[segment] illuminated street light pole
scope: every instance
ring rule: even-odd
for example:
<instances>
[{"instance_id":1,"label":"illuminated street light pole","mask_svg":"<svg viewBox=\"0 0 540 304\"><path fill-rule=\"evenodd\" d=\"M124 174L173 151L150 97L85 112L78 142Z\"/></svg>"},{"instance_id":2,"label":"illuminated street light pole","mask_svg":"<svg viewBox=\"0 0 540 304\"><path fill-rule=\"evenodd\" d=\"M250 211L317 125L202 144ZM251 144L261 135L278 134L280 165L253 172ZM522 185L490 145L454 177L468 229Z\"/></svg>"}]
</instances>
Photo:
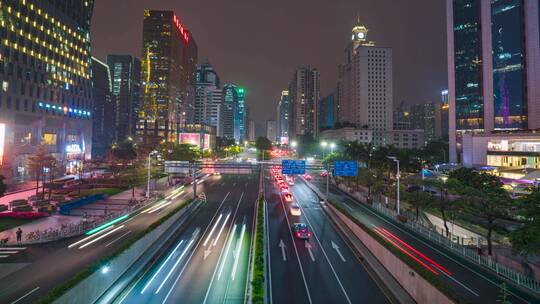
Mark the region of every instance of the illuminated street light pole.
<instances>
[{"instance_id":1,"label":"illuminated street light pole","mask_svg":"<svg viewBox=\"0 0 540 304\"><path fill-rule=\"evenodd\" d=\"M400 215L400 172L399 159L396 158L398 157L392 156L387 156L387 158L396 162L397 166L396 181L397 179L397 202L396 207L397 211L397 215Z\"/></svg>"},{"instance_id":2,"label":"illuminated street light pole","mask_svg":"<svg viewBox=\"0 0 540 304\"><path fill-rule=\"evenodd\" d=\"M325 156L325 150L328 144L326 141L322 141L321 143L322 149L322 157L324 160Z\"/></svg>"},{"instance_id":3,"label":"illuminated street light pole","mask_svg":"<svg viewBox=\"0 0 540 304\"><path fill-rule=\"evenodd\" d=\"M148 200L150 197L150 186L151 168L151 157L158 152L154 150L148 154L147 173L147 187L146 196Z\"/></svg>"},{"instance_id":4,"label":"illuminated street light pole","mask_svg":"<svg viewBox=\"0 0 540 304\"><path fill-rule=\"evenodd\" d=\"M333 143L330 143L331 153L332 154L334 150L335 146L336 147L335 143L331 142Z\"/></svg>"}]
</instances>

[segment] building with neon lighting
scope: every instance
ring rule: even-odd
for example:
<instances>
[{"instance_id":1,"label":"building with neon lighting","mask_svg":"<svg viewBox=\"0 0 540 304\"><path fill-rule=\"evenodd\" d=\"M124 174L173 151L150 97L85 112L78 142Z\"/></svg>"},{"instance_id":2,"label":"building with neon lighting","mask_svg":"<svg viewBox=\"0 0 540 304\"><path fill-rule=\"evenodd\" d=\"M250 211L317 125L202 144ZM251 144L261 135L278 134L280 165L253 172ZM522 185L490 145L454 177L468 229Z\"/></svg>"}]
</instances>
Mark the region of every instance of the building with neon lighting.
<instances>
[{"instance_id":1,"label":"building with neon lighting","mask_svg":"<svg viewBox=\"0 0 540 304\"><path fill-rule=\"evenodd\" d=\"M8 184L31 178L32 173L26 169L28 155L32 154L38 145L46 145L51 153L61 162L68 173L81 166L83 161L91 157L93 104L91 74L90 33L90 24L94 1L90 0L70 1L56 0L42 1L0 1L0 124L4 125L0 143L4 143L0 149L3 155L1 173L7 177Z\"/></svg>"},{"instance_id":2,"label":"building with neon lighting","mask_svg":"<svg viewBox=\"0 0 540 304\"><path fill-rule=\"evenodd\" d=\"M179 133L186 124L186 115L188 107L194 102L194 89L196 73L197 55L197 46L191 33L185 26L177 15L171 11L164 11L144 10L142 53L141 61L142 101L137 130L137 134L144 143L151 146L163 141L170 142L178 142Z\"/></svg>"},{"instance_id":3,"label":"building with neon lighting","mask_svg":"<svg viewBox=\"0 0 540 304\"><path fill-rule=\"evenodd\" d=\"M112 86L111 91L111 99L117 110L114 116L114 124L115 128L114 141L120 142L130 138L135 138L136 130L136 126L140 109L141 73L141 63L139 59L130 55L123 55L111 54L107 56L107 65L109 66L111 82Z\"/></svg>"},{"instance_id":4,"label":"building with neon lighting","mask_svg":"<svg viewBox=\"0 0 540 304\"><path fill-rule=\"evenodd\" d=\"M223 130L222 137L230 140L232 139L237 143L241 143L247 140L246 112L245 99L245 89L233 84L225 84L223 87L223 104L221 117Z\"/></svg>"},{"instance_id":5,"label":"building with neon lighting","mask_svg":"<svg viewBox=\"0 0 540 304\"><path fill-rule=\"evenodd\" d=\"M487 1L465 0L447 0L448 99L449 109L449 122L450 162L461 162L468 167L490 165L506 168L540 168L540 132L540 74L539 3L535 0L499 0Z\"/></svg>"},{"instance_id":6,"label":"building with neon lighting","mask_svg":"<svg viewBox=\"0 0 540 304\"><path fill-rule=\"evenodd\" d=\"M277 136L280 142L287 141L289 137L290 131L290 122L291 124L290 117L291 107L289 95L289 91L284 89L281 93L280 99L277 108L277 121L276 119Z\"/></svg>"},{"instance_id":7,"label":"building with neon lighting","mask_svg":"<svg viewBox=\"0 0 540 304\"><path fill-rule=\"evenodd\" d=\"M220 84L220 77L209 62L206 62L197 66L197 71L195 93L195 103L193 109L190 108L188 113L193 112L193 115L188 114L188 123L215 127L217 136L223 137L223 121L222 117L223 109L223 93ZM194 119L191 121L190 117Z\"/></svg>"}]
</instances>

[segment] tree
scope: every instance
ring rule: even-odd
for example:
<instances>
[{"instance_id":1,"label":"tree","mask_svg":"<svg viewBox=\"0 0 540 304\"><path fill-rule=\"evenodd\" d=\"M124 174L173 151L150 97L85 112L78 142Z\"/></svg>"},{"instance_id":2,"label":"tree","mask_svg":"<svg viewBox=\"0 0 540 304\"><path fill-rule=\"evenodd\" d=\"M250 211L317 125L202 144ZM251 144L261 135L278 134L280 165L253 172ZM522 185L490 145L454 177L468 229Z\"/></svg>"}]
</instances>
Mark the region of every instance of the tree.
<instances>
[{"instance_id":1,"label":"tree","mask_svg":"<svg viewBox=\"0 0 540 304\"><path fill-rule=\"evenodd\" d=\"M453 179L448 179L446 182L437 180L426 180L422 183L427 186L430 186L436 189L440 195L432 201L432 204L440 211L447 238L451 234L447 223L449 214L455 211L460 206L458 202L454 202L450 200L449 195L452 191L458 187L458 182Z\"/></svg>"},{"instance_id":2,"label":"tree","mask_svg":"<svg viewBox=\"0 0 540 304\"><path fill-rule=\"evenodd\" d=\"M256 143L255 145L258 151L267 151L272 149L272 144L270 140L268 138L264 137L261 136L256 139Z\"/></svg>"},{"instance_id":3,"label":"tree","mask_svg":"<svg viewBox=\"0 0 540 304\"><path fill-rule=\"evenodd\" d=\"M356 181L364 185L368 188L367 201L369 203L371 203L373 199L373 196L381 194L384 190L386 186L384 180L384 176L382 171L377 169L365 169L360 171Z\"/></svg>"},{"instance_id":4,"label":"tree","mask_svg":"<svg viewBox=\"0 0 540 304\"><path fill-rule=\"evenodd\" d=\"M418 222L420 211L431 206L435 204L435 198L430 194L420 190L414 191L403 191L403 199L407 201L411 205L412 205L415 210L416 215L416 219Z\"/></svg>"},{"instance_id":5,"label":"tree","mask_svg":"<svg viewBox=\"0 0 540 304\"><path fill-rule=\"evenodd\" d=\"M52 163L56 160L48 150L47 146L43 145L39 145L36 149L33 154L28 157L26 165L29 171L34 173L36 182L36 196L39 192L39 182L44 174L45 176L44 169L46 168L50 168Z\"/></svg>"},{"instance_id":6,"label":"tree","mask_svg":"<svg viewBox=\"0 0 540 304\"><path fill-rule=\"evenodd\" d=\"M200 158L202 154L200 150L197 146L188 144L174 144L170 151L169 149L165 155L165 159L169 160L180 161L194 161Z\"/></svg>"},{"instance_id":7,"label":"tree","mask_svg":"<svg viewBox=\"0 0 540 304\"><path fill-rule=\"evenodd\" d=\"M458 187L455 188L457 193L460 195L462 203L462 210L465 215L471 215L484 221L484 225L487 230L488 254L492 255L492 235L493 231L496 227L496 220L507 219L510 217L510 211L513 205L512 199L509 195L502 187L502 183L498 177L484 173L480 173L467 169L459 169L450 174L449 177L455 177L458 182Z\"/></svg>"},{"instance_id":8,"label":"tree","mask_svg":"<svg viewBox=\"0 0 540 304\"><path fill-rule=\"evenodd\" d=\"M7 189L7 186L4 182L5 177L2 175L0 175L0 197L4 196L5 193Z\"/></svg>"},{"instance_id":9,"label":"tree","mask_svg":"<svg viewBox=\"0 0 540 304\"><path fill-rule=\"evenodd\" d=\"M516 204L518 211L518 215L523 218L521 227L510 233L510 238L513 250L518 253L525 256L530 255L536 255L540 254L540 191L537 189L530 194L517 200Z\"/></svg>"},{"instance_id":10,"label":"tree","mask_svg":"<svg viewBox=\"0 0 540 304\"><path fill-rule=\"evenodd\" d=\"M111 150L113 155L116 159L125 163L131 162L137 158L137 152L135 146L132 141L126 140L113 147Z\"/></svg>"},{"instance_id":11,"label":"tree","mask_svg":"<svg viewBox=\"0 0 540 304\"><path fill-rule=\"evenodd\" d=\"M499 293L498 297L497 302L503 304L511 304L510 298L510 294L508 290L508 286L507 286L506 282L502 282L499 287L500 287Z\"/></svg>"}]
</instances>

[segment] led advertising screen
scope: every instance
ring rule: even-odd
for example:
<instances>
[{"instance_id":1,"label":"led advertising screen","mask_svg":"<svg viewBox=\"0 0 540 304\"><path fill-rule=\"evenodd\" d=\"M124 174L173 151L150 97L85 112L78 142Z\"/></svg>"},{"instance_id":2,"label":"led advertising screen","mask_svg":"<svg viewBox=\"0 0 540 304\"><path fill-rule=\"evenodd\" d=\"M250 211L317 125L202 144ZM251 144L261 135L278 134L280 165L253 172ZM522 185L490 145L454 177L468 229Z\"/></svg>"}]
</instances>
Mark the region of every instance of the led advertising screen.
<instances>
[{"instance_id":1,"label":"led advertising screen","mask_svg":"<svg viewBox=\"0 0 540 304\"><path fill-rule=\"evenodd\" d=\"M180 133L180 143L194 145L200 148L200 134L198 133Z\"/></svg>"}]
</instances>

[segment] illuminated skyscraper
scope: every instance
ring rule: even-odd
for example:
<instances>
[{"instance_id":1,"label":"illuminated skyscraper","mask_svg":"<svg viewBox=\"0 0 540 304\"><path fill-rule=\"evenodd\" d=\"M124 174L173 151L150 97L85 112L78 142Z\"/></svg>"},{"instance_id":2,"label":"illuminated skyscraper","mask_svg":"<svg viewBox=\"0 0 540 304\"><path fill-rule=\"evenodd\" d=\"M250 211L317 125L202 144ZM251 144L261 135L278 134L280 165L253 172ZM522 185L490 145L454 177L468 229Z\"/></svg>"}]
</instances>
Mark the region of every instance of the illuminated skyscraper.
<instances>
[{"instance_id":1,"label":"illuminated skyscraper","mask_svg":"<svg viewBox=\"0 0 540 304\"><path fill-rule=\"evenodd\" d=\"M112 83L109 68L109 66L96 58L92 57L92 82L94 102L93 109L93 116L92 120L93 124L92 129L92 157L96 158L103 157L110 146L113 142L115 137L116 123L115 117L117 112L116 104L112 99L111 93L112 91Z\"/></svg>"},{"instance_id":2,"label":"illuminated skyscraper","mask_svg":"<svg viewBox=\"0 0 540 304\"><path fill-rule=\"evenodd\" d=\"M318 111L317 107L320 96L320 74L319 70L308 66L300 66L295 72L292 80L289 85L289 95L291 106L290 138L295 138L304 135L318 136Z\"/></svg>"},{"instance_id":3,"label":"illuminated skyscraper","mask_svg":"<svg viewBox=\"0 0 540 304\"><path fill-rule=\"evenodd\" d=\"M447 6L448 88L450 160L457 162L463 136L487 136L495 131L505 131L507 137L517 133L540 129L540 75L539 4L537 0L495 0L489 1L467 0L447 0ZM482 157L477 158L470 155L469 151L464 151L463 160L466 165L476 164L486 157L485 152Z\"/></svg>"},{"instance_id":4,"label":"illuminated skyscraper","mask_svg":"<svg viewBox=\"0 0 540 304\"><path fill-rule=\"evenodd\" d=\"M194 100L193 89L195 82L197 55L197 47L192 35L183 24L178 16L173 11L155 11L145 10L143 26L143 55L141 60L142 102L138 126L138 134L146 144L153 145L161 141L177 142L179 133L186 123L185 117L190 103Z\"/></svg>"},{"instance_id":5,"label":"illuminated skyscraper","mask_svg":"<svg viewBox=\"0 0 540 304\"><path fill-rule=\"evenodd\" d=\"M141 71L141 63L138 58L128 55L107 55L107 64L109 67L112 85L112 93L111 99L117 109L114 116L115 134L115 140L119 142L123 141L130 137L134 138L136 131L136 126L140 109Z\"/></svg>"},{"instance_id":6,"label":"illuminated skyscraper","mask_svg":"<svg viewBox=\"0 0 540 304\"><path fill-rule=\"evenodd\" d=\"M47 1L0 1L0 130L5 130L0 136L0 145L0 151L3 156L0 160L2 174L8 177L8 181L27 179L33 173L26 170L27 157L40 145L46 145L68 173L81 166L84 159L91 158L92 116L93 101L92 96L90 37L90 24L94 1L58 0Z\"/></svg>"},{"instance_id":7,"label":"illuminated skyscraper","mask_svg":"<svg viewBox=\"0 0 540 304\"><path fill-rule=\"evenodd\" d=\"M366 128L374 131L373 136L374 145L385 145L385 132L391 131L393 127L393 89L392 66L392 48L378 47L372 42L367 39L368 29L358 23L352 28L351 41L345 50L345 62L338 67L337 104L337 112L338 122L352 124L359 128Z\"/></svg>"},{"instance_id":8,"label":"illuminated skyscraper","mask_svg":"<svg viewBox=\"0 0 540 304\"><path fill-rule=\"evenodd\" d=\"M291 125L290 117L291 107L289 95L289 91L284 89L281 93L280 100L278 104L277 111L277 119L276 123L277 133L278 140L281 141L282 139L286 142L288 142L290 131L290 123Z\"/></svg>"}]
</instances>

